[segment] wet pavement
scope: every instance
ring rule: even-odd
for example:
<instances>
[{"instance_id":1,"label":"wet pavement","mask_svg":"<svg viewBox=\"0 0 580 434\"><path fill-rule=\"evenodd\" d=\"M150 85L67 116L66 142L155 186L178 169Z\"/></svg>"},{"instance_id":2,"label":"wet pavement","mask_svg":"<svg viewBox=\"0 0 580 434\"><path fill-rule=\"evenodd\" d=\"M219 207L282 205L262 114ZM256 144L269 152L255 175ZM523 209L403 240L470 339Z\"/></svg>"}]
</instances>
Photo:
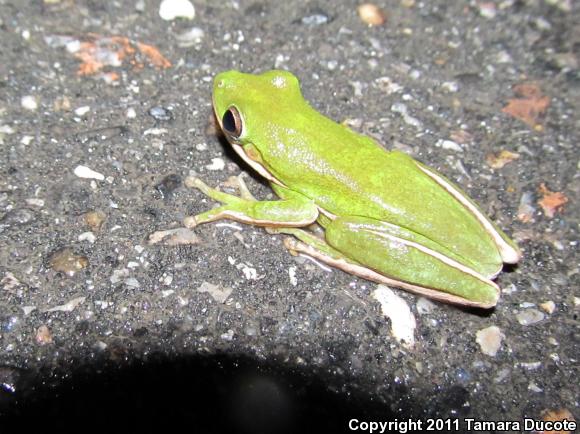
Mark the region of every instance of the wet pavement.
<instances>
[{"instance_id":1,"label":"wet pavement","mask_svg":"<svg viewBox=\"0 0 580 434\"><path fill-rule=\"evenodd\" d=\"M16 425L56 418L61 429L71 429L76 418L96 427L107 424L107 413L125 417L122 427L154 430L158 424L187 420L204 432L255 432L329 429L348 431L350 420L377 421L447 419L459 425L442 428L459 433L478 429L465 421L563 420L578 417L579 274L580 167L579 163L580 33L578 5L570 1L428 2L405 0L386 3L360 18L356 2L193 2L196 16L162 20L157 1L0 1L0 413ZM185 230L181 220L216 205L202 194L183 185L190 174L235 194L233 178L242 172L250 190L260 199L275 197L271 189L218 137L211 109L212 76L229 68L258 73L274 68L290 70L299 77L305 97L320 112L374 138L388 149L400 149L437 169L465 189L524 250L522 263L506 268L496 281L504 291L496 308L486 311L465 309L429 301L395 288L390 297L408 307L417 327L404 330L412 337L401 340L401 318L387 318L376 298L377 285L288 253L281 238L259 228L225 220Z\"/></svg>"}]
</instances>

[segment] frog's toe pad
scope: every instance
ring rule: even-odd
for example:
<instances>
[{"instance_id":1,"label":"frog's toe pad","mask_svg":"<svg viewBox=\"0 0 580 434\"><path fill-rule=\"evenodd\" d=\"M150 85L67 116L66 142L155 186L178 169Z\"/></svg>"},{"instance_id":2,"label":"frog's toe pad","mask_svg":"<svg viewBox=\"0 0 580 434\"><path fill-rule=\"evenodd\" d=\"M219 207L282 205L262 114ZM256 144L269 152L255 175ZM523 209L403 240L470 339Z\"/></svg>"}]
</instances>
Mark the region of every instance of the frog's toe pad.
<instances>
[{"instance_id":1,"label":"frog's toe pad","mask_svg":"<svg viewBox=\"0 0 580 434\"><path fill-rule=\"evenodd\" d=\"M186 228L191 229L195 228L198 224L197 220L195 216L188 216L184 218L183 223Z\"/></svg>"},{"instance_id":2,"label":"frog's toe pad","mask_svg":"<svg viewBox=\"0 0 580 434\"><path fill-rule=\"evenodd\" d=\"M194 188L201 189L205 187L207 187L205 183L198 178L194 176L187 176L184 182L185 186L189 188Z\"/></svg>"}]
</instances>

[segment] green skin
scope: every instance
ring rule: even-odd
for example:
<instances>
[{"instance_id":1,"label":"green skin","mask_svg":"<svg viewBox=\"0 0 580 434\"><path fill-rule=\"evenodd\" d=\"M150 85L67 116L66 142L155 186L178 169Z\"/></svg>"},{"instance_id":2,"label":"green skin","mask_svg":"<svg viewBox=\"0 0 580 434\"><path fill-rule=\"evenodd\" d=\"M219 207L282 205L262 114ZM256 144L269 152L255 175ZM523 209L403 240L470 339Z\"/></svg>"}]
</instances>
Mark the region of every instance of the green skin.
<instances>
[{"instance_id":1,"label":"green skin","mask_svg":"<svg viewBox=\"0 0 580 434\"><path fill-rule=\"evenodd\" d=\"M522 257L517 245L498 229L460 189L440 174L398 151L387 151L373 140L327 118L313 109L302 97L297 77L286 71L271 71L258 75L229 71L217 75L214 80L213 101L216 118L229 141L243 159L268 180L281 201L257 201L245 190L241 198L210 188L198 179L189 179L189 185L198 188L223 206L186 219L187 226L228 218L271 228L270 232L291 234L296 238L286 240L286 246L293 252L304 253L345 271L377 282L397 286L441 301L486 308L496 305L501 290L491 280L499 273L504 263L516 263ZM325 230L324 240L301 228L318 222ZM233 117L223 117L232 109L239 114L234 128Z\"/></svg>"}]
</instances>

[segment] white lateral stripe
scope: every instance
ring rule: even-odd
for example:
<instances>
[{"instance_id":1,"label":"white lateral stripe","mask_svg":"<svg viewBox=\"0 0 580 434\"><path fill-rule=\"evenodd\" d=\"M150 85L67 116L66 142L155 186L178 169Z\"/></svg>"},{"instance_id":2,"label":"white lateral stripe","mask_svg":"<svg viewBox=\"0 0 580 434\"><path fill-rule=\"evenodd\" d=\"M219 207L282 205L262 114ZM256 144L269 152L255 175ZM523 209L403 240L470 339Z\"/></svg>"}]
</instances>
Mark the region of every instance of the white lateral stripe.
<instances>
[{"instance_id":1,"label":"white lateral stripe","mask_svg":"<svg viewBox=\"0 0 580 434\"><path fill-rule=\"evenodd\" d=\"M436 251L422 245L418 243L394 236L386 233L369 230L368 231L378 236L389 239L391 240L419 250L424 253L435 258L449 266L470 275L487 284L494 283L472 269Z\"/></svg>"},{"instance_id":2,"label":"white lateral stripe","mask_svg":"<svg viewBox=\"0 0 580 434\"><path fill-rule=\"evenodd\" d=\"M349 273L375 282L402 288L411 292L431 298L440 301L450 303L454 303L459 305L483 308L490 308L496 305L496 302L484 303L466 299L460 296L429 288L390 278L365 267L345 261L344 259L336 259L324 254L309 246L301 242L297 241L293 247L295 251L303 253ZM500 292L499 288L494 282L488 282L496 289L497 299Z\"/></svg>"},{"instance_id":3,"label":"white lateral stripe","mask_svg":"<svg viewBox=\"0 0 580 434\"><path fill-rule=\"evenodd\" d=\"M273 182L285 188L285 185L278 180L261 165L257 162L249 158L244 151L242 145L235 143L230 142L235 152L251 167L259 174L271 182Z\"/></svg>"},{"instance_id":4,"label":"white lateral stripe","mask_svg":"<svg viewBox=\"0 0 580 434\"><path fill-rule=\"evenodd\" d=\"M260 226L283 227L303 227L313 223L316 221L317 215L312 219L304 220L305 221L282 222L267 220L252 219L252 218L244 214L234 211L229 210L225 210L213 216L212 221L218 220L222 218L229 218L236 221L253 224Z\"/></svg>"},{"instance_id":5,"label":"white lateral stripe","mask_svg":"<svg viewBox=\"0 0 580 434\"><path fill-rule=\"evenodd\" d=\"M486 230L492 237L497 247L504 262L511 263L517 263L521 257L520 253L507 243L501 236L486 217L452 185L435 173L424 167L418 164L417 167L433 179L453 196L471 212L484 227Z\"/></svg>"}]
</instances>

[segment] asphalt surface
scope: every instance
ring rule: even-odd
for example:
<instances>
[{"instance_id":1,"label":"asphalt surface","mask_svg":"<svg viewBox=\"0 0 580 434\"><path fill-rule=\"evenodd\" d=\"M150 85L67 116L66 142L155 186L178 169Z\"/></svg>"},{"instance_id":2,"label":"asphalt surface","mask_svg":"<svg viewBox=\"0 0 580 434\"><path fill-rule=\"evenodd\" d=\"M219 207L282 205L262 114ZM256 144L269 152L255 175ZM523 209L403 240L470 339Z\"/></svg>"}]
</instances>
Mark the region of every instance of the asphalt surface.
<instances>
[{"instance_id":1,"label":"asphalt surface","mask_svg":"<svg viewBox=\"0 0 580 434\"><path fill-rule=\"evenodd\" d=\"M122 419L115 427L144 432L186 421L200 432L348 431L349 420L378 421L448 419L455 424L446 430L468 432L466 417L483 422L578 418L579 300L579 177L580 23L577 3L562 1L496 2L396 1L380 3L387 21L370 27L357 15L358 2L195 2L195 19L162 20L155 1L0 1L0 413L18 429L39 420L61 430L106 427L114 415ZM243 173L250 190L259 198L273 198L273 191L217 136L211 110L211 79L228 68L257 73L274 68L288 69L300 78L304 95L319 111L379 140L387 149L402 149L460 184L521 247L525 256L519 265L506 268L496 281L504 290L496 309L479 311L430 302L396 288L393 292L409 306L416 323L413 346L394 337L394 320L387 318L372 295L377 285L287 253L280 237L241 223L207 224L155 243L150 234L182 227L183 218L216 205L183 182L190 174L232 193L230 177Z\"/></svg>"}]
</instances>

